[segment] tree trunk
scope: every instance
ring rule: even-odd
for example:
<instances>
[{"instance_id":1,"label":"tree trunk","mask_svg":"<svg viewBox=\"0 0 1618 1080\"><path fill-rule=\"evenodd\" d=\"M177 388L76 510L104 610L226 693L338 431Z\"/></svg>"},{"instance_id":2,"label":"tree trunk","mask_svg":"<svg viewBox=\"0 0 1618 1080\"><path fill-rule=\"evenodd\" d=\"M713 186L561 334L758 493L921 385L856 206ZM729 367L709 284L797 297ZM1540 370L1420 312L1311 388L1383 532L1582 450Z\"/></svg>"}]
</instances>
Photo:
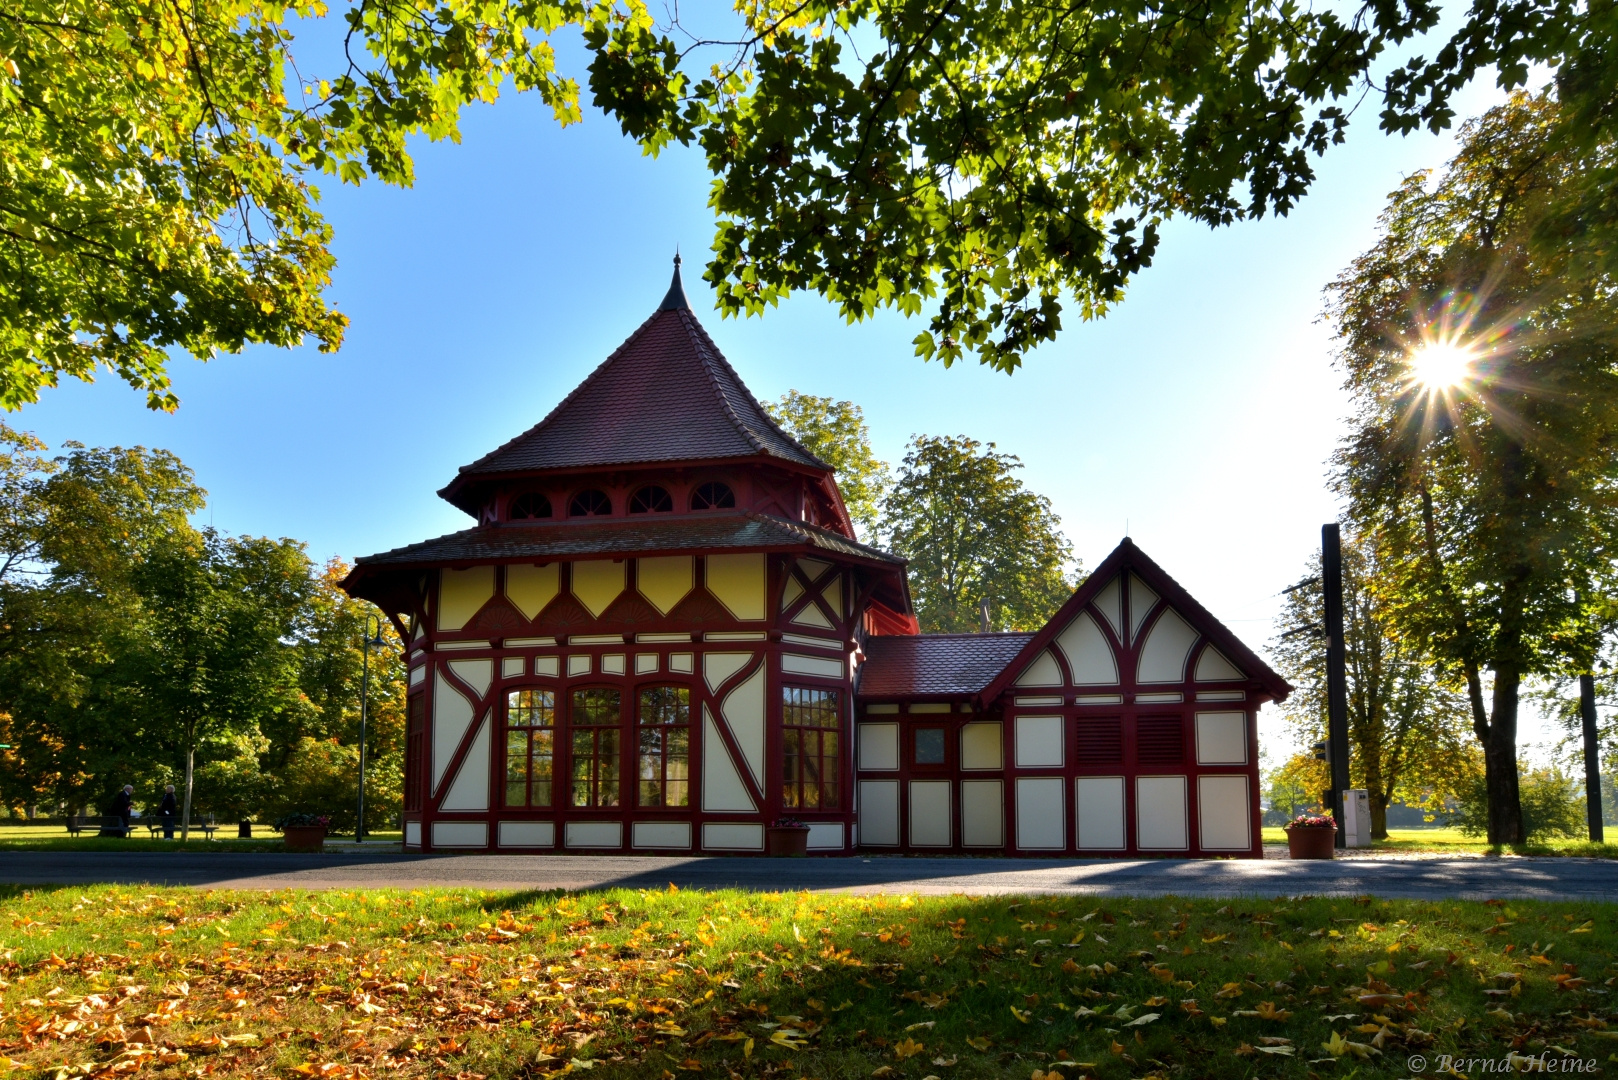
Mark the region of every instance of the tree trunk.
<instances>
[{"instance_id":1,"label":"tree trunk","mask_svg":"<svg viewBox=\"0 0 1618 1080\"><path fill-rule=\"evenodd\" d=\"M1374 794L1368 793L1371 816L1371 836L1373 840L1384 840L1388 839L1387 824L1387 812L1389 800L1385 794L1379 792Z\"/></svg>"},{"instance_id":2,"label":"tree trunk","mask_svg":"<svg viewBox=\"0 0 1618 1080\"><path fill-rule=\"evenodd\" d=\"M1488 812L1488 839L1491 844L1502 845L1521 844L1524 838L1518 779L1516 748L1520 673L1497 666L1494 671L1492 708L1487 738L1484 742Z\"/></svg>"},{"instance_id":3,"label":"tree trunk","mask_svg":"<svg viewBox=\"0 0 1618 1080\"><path fill-rule=\"evenodd\" d=\"M181 826L182 842L188 840L192 801L193 781L194 745L188 745L185 769L185 792Z\"/></svg>"}]
</instances>

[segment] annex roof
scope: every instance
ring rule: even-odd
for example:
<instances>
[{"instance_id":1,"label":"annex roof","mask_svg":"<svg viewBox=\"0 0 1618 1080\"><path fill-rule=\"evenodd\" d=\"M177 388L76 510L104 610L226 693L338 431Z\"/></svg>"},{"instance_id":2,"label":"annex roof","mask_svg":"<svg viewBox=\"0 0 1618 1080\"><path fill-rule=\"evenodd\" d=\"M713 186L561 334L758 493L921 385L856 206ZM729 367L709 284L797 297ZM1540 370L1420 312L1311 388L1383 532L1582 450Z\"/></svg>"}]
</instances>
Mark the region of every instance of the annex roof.
<instances>
[{"instance_id":1,"label":"annex roof","mask_svg":"<svg viewBox=\"0 0 1618 1080\"><path fill-rule=\"evenodd\" d=\"M858 696L863 699L974 695L982 691L1036 635L1023 632L936 634L909 636L870 636L864 643L866 658L860 669Z\"/></svg>"},{"instance_id":2,"label":"annex roof","mask_svg":"<svg viewBox=\"0 0 1618 1080\"><path fill-rule=\"evenodd\" d=\"M821 528L757 513L743 512L659 519L645 515L627 519L568 521L544 524L483 525L355 560L355 575L374 570L471 562L508 561L601 556L623 557L683 551L809 547L837 555L902 567L904 560Z\"/></svg>"},{"instance_id":3,"label":"annex roof","mask_svg":"<svg viewBox=\"0 0 1618 1080\"><path fill-rule=\"evenodd\" d=\"M685 298L677 256L671 288L656 312L539 423L466 467L439 494L454 503L457 492L473 479L555 470L658 463L766 457L824 473L832 469L776 426L705 332Z\"/></svg>"}]
</instances>

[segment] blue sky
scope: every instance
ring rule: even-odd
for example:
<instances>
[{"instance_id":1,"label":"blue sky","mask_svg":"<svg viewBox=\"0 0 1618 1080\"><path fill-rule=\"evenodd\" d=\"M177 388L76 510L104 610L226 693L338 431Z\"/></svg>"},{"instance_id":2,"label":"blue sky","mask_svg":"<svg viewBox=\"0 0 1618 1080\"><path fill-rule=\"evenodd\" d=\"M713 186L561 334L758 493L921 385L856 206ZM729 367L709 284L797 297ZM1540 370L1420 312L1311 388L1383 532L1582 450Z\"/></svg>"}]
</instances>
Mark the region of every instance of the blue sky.
<instances>
[{"instance_id":1,"label":"blue sky","mask_svg":"<svg viewBox=\"0 0 1618 1080\"><path fill-rule=\"evenodd\" d=\"M1368 101L1345 144L1326 155L1313 191L1292 215L1213 231L1184 222L1168 227L1157 260L1106 319L1085 325L1072 317L1058 342L1034 352L1011 378L967 363L948 369L913 358L910 340L925 324L890 315L850 327L818 296L800 295L759 320L720 320L699 274L712 231L705 166L697 153L679 148L649 160L598 113L563 131L534 97L509 97L465 115L462 144L417 145L415 188L326 186L324 206L335 228L338 263L332 297L353 323L340 354L256 349L203 364L181 357L172 364L180 411L154 415L121 382L67 383L8 421L50 442L161 446L179 454L209 491L211 523L226 531L301 538L315 558L363 555L465 527L470 520L433 495L464 464L537 421L650 313L665 291L676 244L687 254L686 289L710 333L756 395L771 399L791 388L862 404L879 454L896 464L911 434L968 434L1021 457L1027 485L1051 498L1084 564L1097 564L1125 532L1261 652L1283 587L1295 580L1335 508L1323 479L1346 409L1320 316L1323 286L1371 241L1383 198L1407 172L1441 165L1453 149L1450 137L1381 135ZM1486 84L1464 94L1460 115L1480 112L1500 96Z\"/></svg>"}]
</instances>

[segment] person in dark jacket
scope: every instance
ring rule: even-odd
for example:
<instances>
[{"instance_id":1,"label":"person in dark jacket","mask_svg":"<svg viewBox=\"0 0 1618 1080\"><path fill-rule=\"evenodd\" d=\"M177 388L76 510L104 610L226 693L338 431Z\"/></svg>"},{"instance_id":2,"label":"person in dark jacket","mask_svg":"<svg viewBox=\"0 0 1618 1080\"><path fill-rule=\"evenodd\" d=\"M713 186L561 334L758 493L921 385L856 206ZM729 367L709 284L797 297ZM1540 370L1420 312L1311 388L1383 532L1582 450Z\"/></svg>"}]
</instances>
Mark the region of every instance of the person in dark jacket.
<instances>
[{"instance_id":1,"label":"person in dark jacket","mask_svg":"<svg viewBox=\"0 0 1618 1080\"><path fill-rule=\"evenodd\" d=\"M133 812L133 795L134 789L132 785L125 785L114 798L111 809L112 815L121 819L122 835L127 838L130 830Z\"/></svg>"},{"instance_id":2,"label":"person in dark jacket","mask_svg":"<svg viewBox=\"0 0 1618 1080\"><path fill-rule=\"evenodd\" d=\"M173 784L165 786L165 793L159 809L159 814L165 839L173 839L177 816L177 803Z\"/></svg>"}]
</instances>

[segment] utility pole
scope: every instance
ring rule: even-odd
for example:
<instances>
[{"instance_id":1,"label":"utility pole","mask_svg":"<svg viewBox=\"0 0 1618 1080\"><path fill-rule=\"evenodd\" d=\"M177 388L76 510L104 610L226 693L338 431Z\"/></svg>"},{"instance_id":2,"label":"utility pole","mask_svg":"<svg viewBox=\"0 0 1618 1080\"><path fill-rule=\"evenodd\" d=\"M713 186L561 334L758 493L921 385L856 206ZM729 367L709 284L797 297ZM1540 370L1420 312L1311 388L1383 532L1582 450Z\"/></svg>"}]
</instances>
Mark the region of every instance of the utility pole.
<instances>
[{"instance_id":1,"label":"utility pole","mask_svg":"<svg viewBox=\"0 0 1618 1080\"><path fill-rule=\"evenodd\" d=\"M1580 675L1580 709L1582 718L1588 833L1591 842L1599 843L1604 842L1602 795L1594 679L1593 674Z\"/></svg>"},{"instance_id":2,"label":"utility pole","mask_svg":"<svg viewBox=\"0 0 1618 1080\"><path fill-rule=\"evenodd\" d=\"M1341 542L1339 524L1331 523L1322 527L1322 576L1327 669L1328 755L1331 783L1329 809L1337 824L1336 847L1346 849L1347 841L1344 793L1349 787L1349 750L1346 691L1346 648L1344 624Z\"/></svg>"}]
</instances>

